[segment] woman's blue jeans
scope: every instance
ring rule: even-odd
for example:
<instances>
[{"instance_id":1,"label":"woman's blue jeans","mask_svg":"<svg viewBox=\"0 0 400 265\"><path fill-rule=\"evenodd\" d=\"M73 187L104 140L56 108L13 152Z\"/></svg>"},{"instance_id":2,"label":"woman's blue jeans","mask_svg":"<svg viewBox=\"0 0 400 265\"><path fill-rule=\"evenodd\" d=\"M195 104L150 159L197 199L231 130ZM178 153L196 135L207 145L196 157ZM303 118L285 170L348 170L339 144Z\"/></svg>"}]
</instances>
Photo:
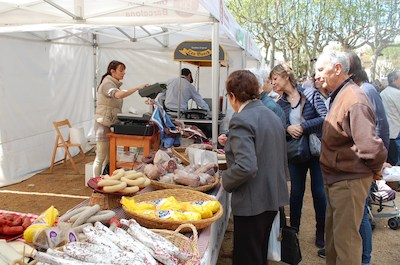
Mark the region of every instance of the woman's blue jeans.
<instances>
[{"instance_id":1,"label":"woman's blue jeans","mask_svg":"<svg viewBox=\"0 0 400 265\"><path fill-rule=\"evenodd\" d=\"M291 221L301 217L303 202L304 195L306 186L306 181L308 170L310 170L311 185L311 189L315 214L316 219L321 219L325 220L326 203L326 198L325 194L322 174L319 161L319 157L313 157L306 162L302 163L294 164L289 162L289 167L291 183L290 198L290 215Z\"/></svg>"},{"instance_id":2,"label":"woman's blue jeans","mask_svg":"<svg viewBox=\"0 0 400 265\"><path fill-rule=\"evenodd\" d=\"M362 220L360 227L360 234L362 238L362 264L364 265L370 264L372 248L372 229L370 221L369 221L367 204L368 200L367 201L364 210L364 212Z\"/></svg>"}]
</instances>

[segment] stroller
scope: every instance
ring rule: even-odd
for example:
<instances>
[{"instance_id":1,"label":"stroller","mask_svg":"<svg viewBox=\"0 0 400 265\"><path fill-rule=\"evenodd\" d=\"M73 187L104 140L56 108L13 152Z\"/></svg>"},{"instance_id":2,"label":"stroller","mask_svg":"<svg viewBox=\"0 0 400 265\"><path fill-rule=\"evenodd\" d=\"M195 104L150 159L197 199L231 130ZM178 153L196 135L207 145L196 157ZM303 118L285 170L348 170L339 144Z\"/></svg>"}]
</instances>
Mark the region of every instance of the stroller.
<instances>
[{"instance_id":1,"label":"stroller","mask_svg":"<svg viewBox=\"0 0 400 265\"><path fill-rule=\"evenodd\" d=\"M384 180L377 180L372 183L369 195L368 196L368 206L367 208L371 223L372 230L376 225L375 218L388 218L388 225L391 229L396 230L400 225L400 211L395 204L396 192L389 187ZM395 210L388 212L381 212L386 208L391 208ZM377 213L373 213L372 208L374 206L378 206Z\"/></svg>"}]
</instances>

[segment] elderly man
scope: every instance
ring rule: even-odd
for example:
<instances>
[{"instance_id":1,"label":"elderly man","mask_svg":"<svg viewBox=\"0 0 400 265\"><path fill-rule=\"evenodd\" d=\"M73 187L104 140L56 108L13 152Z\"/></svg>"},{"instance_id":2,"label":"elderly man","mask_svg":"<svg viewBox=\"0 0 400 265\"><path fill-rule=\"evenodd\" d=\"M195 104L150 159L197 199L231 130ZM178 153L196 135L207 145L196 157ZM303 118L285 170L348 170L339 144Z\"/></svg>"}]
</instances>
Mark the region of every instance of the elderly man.
<instances>
[{"instance_id":1,"label":"elderly man","mask_svg":"<svg viewBox=\"0 0 400 265\"><path fill-rule=\"evenodd\" d=\"M326 52L321 54L316 63L316 73L315 78L321 82L322 87L327 89L331 93L329 105L329 111L323 126L322 144L320 161L324 179L325 190L327 199L326 226L326 264L361 264L362 248L362 243L359 231L364 209L365 202L373 178L381 175L382 166L387 156L387 151L381 139L376 136L375 127L375 114L367 97L360 87L350 80L348 73L349 69L349 58L344 52Z\"/></svg>"}]
</instances>

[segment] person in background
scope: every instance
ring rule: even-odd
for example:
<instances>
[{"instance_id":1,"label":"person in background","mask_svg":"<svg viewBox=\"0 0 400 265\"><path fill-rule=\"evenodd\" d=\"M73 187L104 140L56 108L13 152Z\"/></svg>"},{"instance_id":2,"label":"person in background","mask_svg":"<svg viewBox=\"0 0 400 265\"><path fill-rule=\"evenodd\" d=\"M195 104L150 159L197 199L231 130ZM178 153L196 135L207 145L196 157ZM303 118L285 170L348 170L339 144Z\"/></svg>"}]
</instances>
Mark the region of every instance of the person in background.
<instances>
[{"instance_id":1,"label":"person in background","mask_svg":"<svg viewBox=\"0 0 400 265\"><path fill-rule=\"evenodd\" d=\"M389 149L388 162L393 165L398 165L400 161L399 157L400 143L400 71L394 71L388 74L388 86L380 93L386 113L387 118L389 125L389 134L390 142Z\"/></svg>"},{"instance_id":2,"label":"person in background","mask_svg":"<svg viewBox=\"0 0 400 265\"><path fill-rule=\"evenodd\" d=\"M179 108L178 104L179 98L179 90L181 90L180 103L180 112L187 112L189 108L188 105L189 100L192 99L196 103L197 107L207 111L211 111L207 103L206 103L193 84L193 80L191 71L184 67L181 71L181 76L171 79L166 82L167 87L166 91L161 93L158 97L158 101L163 107L165 105L166 111L170 111L177 112Z\"/></svg>"},{"instance_id":3,"label":"person in background","mask_svg":"<svg viewBox=\"0 0 400 265\"><path fill-rule=\"evenodd\" d=\"M97 89L97 98L95 114L95 123L94 127L97 144L96 145L96 156L93 165L93 177L99 176L102 172L103 166L107 165L109 161L109 149L110 151L109 137L106 135L111 132L110 128L112 124L117 123L117 114L122 112L123 98L127 97L141 89L142 89L147 85L143 85L127 90L123 90L119 88L123 85L121 81L124 78L126 66L121 62L114 60L108 64L107 71L102 77L100 83Z\"/></svg>"},{"instance_id":4,"label":"person in background","mask_svg":"<svg viewBox=\"0 0 400 265\"><path fill-rule=\"evenodd\" d=\"M261 77L263 81L263 86L262 88L266 95L271 98L276 102L279 98L279 94L276 93L273 89L269 75L270 71L267 69L261 69L260 72Z\"/></svg>"},{"instance_id":5,"label":"person in background","mask_svg":"<svg viewBox=\"0 0 400 265\"><path fill-rule=\"evenodd\" d=\"M328 109L329 101L329 91L326 89L322 88L321 83L320 81L315 79L315 73L313 73L312 76L314 87L318 91L321 96L321 98L324 103L326 107L326 109Z\"/></svg>"},{"instance_id":6,"label":"person in background","mask_svg":"<svg viewBox=\"0 0 400 265\"><path fill-rule=\"evenodd\" d=\"M330 92L330 109L323 124L320 161L324 179L325 192L327 199L326 222L325 228L326 236L326 265L341 264L361 264L362 254L362 242L359 230L363 215L366 200L373 178L381 176L383 164L387 156L387 152L382 140L376 136L375 114L367 96L358 85L351 80L349 74L349 58L345 52L322 52L316 63L316 72L315 79L320 81L323 88Z\"/></svg>"},{"instance_id":7,"label":"person in background","mask_svg":"<svg viewBox=\"0 0 400 265\"><path fill-rule=\"evenodd\" d=\"M309 137L310 133L314 133L320 138L322 126L327 111L315 88L304 89L297 85L292 69L287 64L278 64L271 70L270 77L274 89L278 94L282 94L277 103L281 106L285 113L286 119L286 130L288 142L292 138ZM290 225L299 231L305 190L305 186L308 171L310 170L311 184L316 223L316 232L315 245L320 248L324 247L324 233L326 201L323 185L323 180L319 161L319 157L313 156L305 162L295 163L288 160L291 184L290 193Z\"/></svg>"},{"instance_id":8,"label":"person in background","mask_svg":"<svg viewBox=\"0 0 400 265\"><path fill-rule=\"evenodd\" d=\"M283 127L284 126L286 125L286 118L285 114L282 109L272 98L268 96L268 92L264 89L269 89L271 85L270 82L269 77L266 82L264 78L263 77L263 73L265 76L265 71L267 71L266 69L262 70L257 70L259 69L251 68L253 69L249 69L256 77L259 83L260 87L260 99L266 107L270 109L281 119Z\"/></svg>"},{"instance_id":9,"label":"person in background","mask_svg":"<svg viewBox=\"0 0 400 265\"><path fill-rule=\"evenodd\" d=\"M227 96L230 104L235 112L230 121L229 128L229 134L224 147L227 163L227 169L222 172L222 186L227 192L232 193L231 205L233 214L234 225L233 250L233 265L251 264L256 265L265 265L267 261L268 241L273 221L280 207L288 204L289 199L286 180L288 176L286 147L285 142L285 131L279 118L259 100L259 84L254 74L247 70L238 70L230 74L226 83Z\"/></svg>"}]
</instances>

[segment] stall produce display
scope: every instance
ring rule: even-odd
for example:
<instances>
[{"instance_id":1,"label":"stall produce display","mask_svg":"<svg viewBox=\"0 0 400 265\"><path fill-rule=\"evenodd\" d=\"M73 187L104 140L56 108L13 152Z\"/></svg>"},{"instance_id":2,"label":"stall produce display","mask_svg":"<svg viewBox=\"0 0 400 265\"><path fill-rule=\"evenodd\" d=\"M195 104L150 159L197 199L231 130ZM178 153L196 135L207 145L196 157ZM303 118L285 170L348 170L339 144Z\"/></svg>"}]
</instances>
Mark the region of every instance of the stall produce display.
<instances>
[{"instance_id":1,"label":"stall produce display","mask_svg":"<svg viewBox=\"0 0 400 265\"><path fill-rule=\"evenodd\" d=\"M122 168L114 171L111 176L109 175L105 175L95 179L97 186L101 188L103 193L111 193L132 194L137 192L141 189L145 187L150 185L150 179L145 176L142 172L138 172L135 170L130 170L126 171Z\"/></svg>"},{"instance_id":2,"label":"stall produce display","mask_svg":"<svg viewBox=\"0 0 400 265\"><path fill-rule=\"evenodd\" d=\"M159 263L168 265L183 264L199 264L199 259L197 251L191 247L190 240L186 237L186 249L158 234L141 226L134 220L121 219L121 223L125 225L126 230L118 227L111 229L97 221L93 226L87 226L82 230L88 240L77 242L72 242L65 244L61 249L53 249L49 248L46 252L35 252L34 259L40 264L145 264L154 265Z\"/></svg>"},{"instance_id":3,"label":"stall produce display","mask_svg":"<svg viewBox=\"0 0 400 265\"><path fill-rule=\"evenodd\" d=\"M223 213L223 209L218 201L212 197L204 193L188 189L164 189L136 195L130 198L123 198L121 201L123 209L126 215L135 220L144 227L155 229L165 229L174 230L182 224L190 223L194 225L198 230L206 227L210 225L221 217ZM190 229L183 230L183 232L190 231Z\"/></svg>"},{"instance_id":4,"label":"stall produce display","mask_svg":"<svg viewBox=\"0 0 400 265\"><path fill-rule=\"evenodd\" d=\"M21 235L24 231L32 222L31 218L27 216L23 216L13 213L0 213L0 235L8 236L12 236Z\"/></svg>"},{"instance_id":5,"label":"stall produce display","mask_svg":"<svg viewBox=\"0 0 400 265\"><path fill-rule=\"evenodd\" d=\"M189 165L182 164L182 160L177 157L172 153L168 153L159 149L152 160L149 156L143 160L149 163L146 163L137 170L143 170L144 174L151 180L151 184L153 188L157 189L180 188L186 188L204 192L213 188L220 182L216 175L218 171L218 165L214 163L197 164Z\"/></svg>"}]
</instances>

